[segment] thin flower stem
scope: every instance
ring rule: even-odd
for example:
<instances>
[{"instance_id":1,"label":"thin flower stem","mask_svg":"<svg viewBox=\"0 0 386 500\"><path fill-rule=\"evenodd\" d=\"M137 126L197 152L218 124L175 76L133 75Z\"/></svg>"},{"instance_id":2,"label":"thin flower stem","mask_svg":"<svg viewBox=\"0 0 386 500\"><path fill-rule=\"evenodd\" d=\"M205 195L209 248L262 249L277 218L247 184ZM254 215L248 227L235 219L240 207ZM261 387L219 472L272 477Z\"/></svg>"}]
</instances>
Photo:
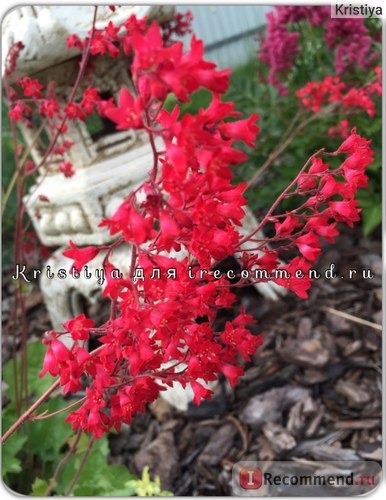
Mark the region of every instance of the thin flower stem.
<instances>
[{"instance_id":1,"label":"thin flower stem","mask_svg":"<svg viewBox=\"0 0 386 500\"><path fill-rule=\"evenodd\" d=\"M81 437L83 432L82 429L79 429L76 434L75 440L64 457L61 460L58 464L53 476L49 479L48 487L44 495L45 496L50 496L57 483L58 478L64 466L75 452L79 443Z\"/></svg>"},{"instance_id":2,"label":"thin flower stem","mask_svg":"<svg viewBox=\"0 0 386 500\"><path fill-rule=\"evenodd\" d=\"M2 198L2 215L4 215L8 202L10 196L15 186L17 181L17 176L21 173L18 171L16 169L13 175ZM23 155L19 162L21 166L23 166L33 146L39 137L44 127L44 122L39 128L34 137L31 143L26 150Z\"/></svg>"},{"instance_id":3,"label":"thin flower stem","mask_svg":"<svg viewBox=\"0 0 386 500\"><path fill-rule=\"evenodd\" d=\"M246 242L257 233L259 232L266 223L273 212L276 208L281 202L285 196L292 188L296 183L299 177L304 171L308 166L311 161L319 154L324 151L321 149L315 153L308 159L292 182L288 185L276 200L266 214L260 223L254 231L240 240L240 245Z\"/></svg>"},{"instance_id":4,"label":"thin flower stem","mask_svg":"<svg viewBox=\"0 0 386 500\"><path fill-rule=\"evenodd\" d=\"M31 416L29 420L33 421L38 420L43 420L59 414L64 412L84 401L85 401L86 397L84 397L70 404L65 407L54 412L50 413L43 412L42 414L34 416Z\"/></svg>"},{"instance_id":5,"label":"thin flower stem","mask_svg":"<svg viewBox=\"0 0 386 500\"><path fill-rule=\"evenodd\" d=\"M282 141L277 148L274 149L270 154L268 158L264 163L247 183L247 187L253 187L257 185L260 178L265 172L280 155L285 151L288 146L292 141L296 135L295 132L291 133L300 114L301 113L297 113L291 122L284 136Z\"/></svg>"},{"instance_id":6,"label":"thin flower stem","mask_svg":"<svg viewBox=\"0 0 386 500\"><path fill-rule=\"evenodd\" d=\"M69 102L72 102L78 89L80 85L86 69L90 56L90 47L91 43L95 30L96 21L98 6L94 6L94 11L91 31L83 50L82 58L80 64L78 73L74 84L68 99ZM54 136L43 157L38 166L38 168L44 165L54 148L66 122L68 118L64 116Z\"/></svg>"},{"instance_id":7,"label":"thin flower stem","mask_svg":"<svg viewBox=\"0 0 386 500\"><path fill-rule=\"evenodd\" d=\"M91 437L88 444L81 461L75 474L69 486L65 492L64 495L69 497L71 493L78 480L81 473L87 461L87 459L92 449L93 443L94 445L95 439Z\"/></svg>"},{"instance_id":8,"label":"thin flower stem","mask_svg":"<svg viewBox=\"0 0 386 500\"><path fill-rule=\"evenodd\" d=\"M38 398L36 402L32 404L30 408L21 415L16 421L4 434L1 439L1 443L4 444L11 435L23 425L23 424L41 404L43 404L54 391L58 388L60 384L60 379L56 380L44 394Z\"/></svg>"},{"instance_id":9,"label":"thin flower stem","mask_svg":"<svg viewBox=\"0 0 386 500\"><path fill-rule=\"evenodd\" d=\"M25 308L25 302L22 283L18 280L15 293L15 300L13 308L13 320L15 325L18 323L15 318L19 317L21 325L21 366L19 394L15 393L16 401L16 406L19 414L22 410L22 402L27 400L28 392L27 367L27 353L26 349L27 335L27 330ZM14 239L13 260L15 265L22 260L22 249L21 244L23 232L23 196L25 183L25 179L22 170L22 166L20 162L20 154L18 149L16 128L15 123L11 120L11 130L14 153L16 180L16 204L17 208L14 232ZM16 351L15 336L13 336L14 354Z\"/></svg>"},{"instance_id":10,"label":"thin flower stem","mask_svg":"<svg viewBox=\"0 0 386 500\"><path fill-rule=\"evenodd\" d=\"M153 154L154 161L153 162L153 168L151 174L151 178L154 183L156 181L158 166L158 158L159 154L156 148L154 136L152 132L148 131L148 135L150 144Z\"/></svg>"},{"instance_id":11,"label":"thin flower stem","mask_svg":"<svg viewBox=\"0 0 386 500\"><path fill-rule=\"evenodd\" d=\"M286 138L281 142L277 148L273 150L266 161L247 183L247 189L258 185L260 178L278 157L282 155L294 139L307 125L321 117L329 115L337 106L336 102L332 104L327 106L319 112L312 115L303 121L294 129L293 128L300 115L299 113L295 115L284 136Z\"/></svg>"}]
</instances>

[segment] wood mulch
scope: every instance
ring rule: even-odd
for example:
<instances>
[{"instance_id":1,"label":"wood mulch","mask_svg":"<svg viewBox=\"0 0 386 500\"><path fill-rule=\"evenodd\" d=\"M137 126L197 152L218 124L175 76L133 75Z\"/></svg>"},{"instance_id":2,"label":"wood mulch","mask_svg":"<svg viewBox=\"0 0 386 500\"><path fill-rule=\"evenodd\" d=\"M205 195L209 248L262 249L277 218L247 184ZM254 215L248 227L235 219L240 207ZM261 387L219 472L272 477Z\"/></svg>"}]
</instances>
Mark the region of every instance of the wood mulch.
<instances>
[{"instance_id":1,"label":"wood mulch","mask_svg":"<svg viewBox=\"0 0 386 500\"><path fill-rule=\"evenodd\" d=\"M231 495L232 465L239 461L282 460L301 462L333 460L382 460L381 419L381 368L382 274L381 243L374 239L363 239L357 231L342 235L334 247L325 251L317 267L322 273L334 262L339 276L335 279L321 278L314 282L308 300L301 300L290 293L277 304L263 298L251 287L238 291L238 305L243 305L258 321L255 331L264 333L264 342L252 361L246 365L245 375L239 385L232 389L224 380L218 386L214 399L198 407L190 406L187 412L179 412L160 399L150 406L147 413L135 416L131 427L125 427L121 433L110 437L111 462L123 464L138 475L145 465L149 465L151 474L161 477L162 487L178 495ZM29 335L36 338L51 326L39 290L35 286L27 297ZM11 307L10 291L12 287L9 270L3 271L3 324L7 322ZM3 335L3 360L8 359L12 352L9 337ZM361 273L371 270L372 279L365 279ZM358 271L349 279L349 269ZM341 317L342 312L351 316Z\"/></svg>"}]
</instances>

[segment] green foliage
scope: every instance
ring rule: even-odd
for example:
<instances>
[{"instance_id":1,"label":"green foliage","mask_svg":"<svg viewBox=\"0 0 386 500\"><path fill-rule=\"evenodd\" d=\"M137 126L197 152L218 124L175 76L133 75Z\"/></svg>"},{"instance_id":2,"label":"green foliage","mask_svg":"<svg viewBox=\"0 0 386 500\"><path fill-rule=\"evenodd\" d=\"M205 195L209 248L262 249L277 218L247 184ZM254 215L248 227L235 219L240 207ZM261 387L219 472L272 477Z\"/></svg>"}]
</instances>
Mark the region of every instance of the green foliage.
<instances>
[{"instance_id":1,"label":"green foliage","mask_svg":"<svg viewBox=\"0 0 386 500\"><path fill-rule=\"evenodd\" d=\"M32 486L31 495L32 496L45 496L46 492L48 488L48 482L39 478L36 478Z\"/></svg>"},{"instance_id":2,"label":"green foliage","mask_svg":"<svg viewBox=\"0 0 386 500\"><path fill-rule=\"evenodd\" d=\"M28 367L27 376L29 392L32 396L37 396L42 394L51 386L55 379L48 374L40 379L39 374L42 368L42 363L46 350L45 346L39 341L38 341L28 343L27 355L28 353ZM15 402L13 398L16 391L17 378L14 374L20 374L22 369L21 362L21 357L17 355L17 358L6 363L3 368L3 378L8 386L8 394L11 399L11 403L7 406L7 410L15 407Z\"/></svg>"},{"instance_id":3,"label":"green foliage","mask_svg":"<svg viewBox=\"0 0 386 500\"><path fill-rule=\"evenodd\" d=\"M150 478L149 469L147 465L143 470L141 479L133 479L126 483L127 486L132 486L136 491L138 496L144 497L155 496L172 496L172 493L168 492L161 489L160 481L158 477L153 481Z\"/></svg>"},{"instance_id":4,"label":"green foliage","mask_svg":"<svg viewBox=\"0 0 386 500\"><path fill-rule=\"evenodd\" d=\"M82 469L73 491L74 496L133 496L136 492L135 488L126 484L135 478L126 467L119 465L107 465L108 449L108 441L106 435L94 442L89 456L85 465ZM84 454L89 443L89 438L83 434L77 448L76 452L66 465L61 475L61 481L56 488L56 492L61 495L65 494L68 487L79 468Z\"/></svg>"},{"instance_id":5,"label":"green foliage","mask_svg":"<svg viewBox=\"0 0 386 500\"><path fill-rule=\"evenodd\" d=\"M12 435L2 447L3 480L9 488L20 494L44 497L52 486L52 494L65 495L73 479L81 468L81 472L71 492L75 496L142 496L144 491L151 496L165 496L171 494L161 490L159 479L150 480L148 471L144 471L142 478L138 480L125 466L108 464L109 447L107 435L95 441L83 467L81 465L90 440L86 435L82 435L74 453L66 463L58 476L57 480L52 480L58 465L68 452L69 448L74 444L75 438L69 424L64 423L67 412L63 412L45 419L40 419L25 423L18 432ZM45 348L39 340L27 344L28 364L28 382L30 398L29 403L48 389L54 380L50 377L39 378ZM20 374L21 366L20 355L14 360L7 362L3 368L3 379L7 387L7 396L11 399L3 412L3 430L7 430L17 418L15 396L17 374ZM39 408L39 414L46 412L50 414L62 409L72 402L59 395L52 397Z\"/></svg>"},{"instance_id":6,"label":"green foliage","mask_svg":"<svg viewBox=\"0 0 386 500\"><path fill-rule=\"evenodd\" d=\"M22 471L21 460L17 458L25 443L28 437L19 434L15 434L11 436L2 448L2 468L3 476L6 476L10 474L20 473Z\"/></svg>"},{"instance_id":7,"label":"green foliage","mask_svg":"<svg viewBox=\"0 0 386 500\"><path fill-rule=\"evenodd\" d=\"M194 115L198 112L200 108L207 108L211 100L211 92L206 89L201 88L191 95L191 101L184 103L180 103L173 94L169 94L165 102L164 106L167 111L171 112L178 103L179 108L181 117L188 112Z\"/></svg>"}]
</instances>

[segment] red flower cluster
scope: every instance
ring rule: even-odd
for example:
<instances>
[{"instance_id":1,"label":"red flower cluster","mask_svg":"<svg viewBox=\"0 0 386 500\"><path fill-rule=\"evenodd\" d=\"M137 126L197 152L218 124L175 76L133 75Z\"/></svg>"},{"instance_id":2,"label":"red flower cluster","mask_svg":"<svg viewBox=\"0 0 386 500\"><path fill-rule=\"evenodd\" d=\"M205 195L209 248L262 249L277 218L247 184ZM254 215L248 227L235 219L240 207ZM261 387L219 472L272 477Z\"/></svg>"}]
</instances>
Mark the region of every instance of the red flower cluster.
<instances>
[{"instance_id":1,"label":"red flower cluster","mask_svg":"<svg viewBox=\"0 0 386 500\"><path fill-rule=\"evenodd\" d=\"M268 82L276 87L280 95L286 95L288 90L283 81L293 66L299 50L299 41L302 34L310 39L308 35L309 30L323 29L325 42L328 48L334 52L335 57L334 66L335 72L339 75L356 68L367 69L373 65L375 60L379 58L379 54L374 45L374 41L365 23L365 18L353 18L337 19L331 18L329 6L283 6L275 6L275 11L271 11L266 15L267 27L265 36L262 40L258 57L269 66Z\"/></svg>"},{"instance_id":2,"label":"red flower cluster","mask_svg":"<svg viewBox=\"0 0 386 500\"><path fill-rule=\"evenodd\" d=\"M349 120L346 118L339 122L337 126L334 127L330 127L327 132L329 136L334 137L338 137L347 138L350 134L350 125Z\"/></svg>"},{"instance_id":3,"label":"red flower cluster","mask_svg":"<svg viewBox=\"0 0 386 500\"><path fill-rule=\"evenodd\" d=\"M43 87L39 82L38 80L29 78L30 77L24 77L18 80L18 82L21 87L23 90L25 96L28 97L34 97L38 99L41 97L41 90Z\"/></svg>"},{"instance_id":4,"label":"red flower cluster","mask_svg":"<svg viewBox=\"0 0 386 500\"><path fill-rule=\"evenodd\" d=\"M40 101L40 108L49 119L81 119L95 110L116 123L118 129L137 128L147 132L153 152L153 167L146 182L127 197L112 216L101 221L117 239L110 246L77 248L72 242L64 255L73 260L78 271L102 250L106 252L103 264L107 282L103 294L112 301L110 320L97 327L83 314L64 323L65 330L75 341L71 348L65 346L58 332L50 332L44 341L48 346L42 372L58 376L65 392L77 392L87 379L86 395L79 409L71 413L67 419L75 429L80 428L99 437L112 428L118 429L158 396L164 388L178 382L184 387L191 386L196 404L212 395L206 384L223 374L233 386L243 373L242 360L249 360L261 342L260 336L253 335L247 328L254 320L243 311L221 329L214 327L218 308L231 306L234 301L230 281L209 271L218 261L230 255L238 255L243 266L270 273L280 270L283 274L270 278L305 298L310 284L309 269L321 252L321 238L332 242L338 233L337 222L342 221L351 226L358 218L359 210L354 199L357 189L366 185L365 169L372 160L372 152L367 141L353 131L332 157L346 155L342 164L334 169L314 154L276 203L288 196L301 196L303 201L297 209L284 214L276 214L273 206L254 233L243 239L237 228L243 223L246 185L233 185L231 168L245 161L247 155L234 147L237 140L253 147L258 131L257 114L242 119L232 103L221 99L228 87L228 70L217 70L214 64L203 60L203 43L193 36L190 48L185 53L180 42L166 44L159 26L132 17L121 26L110 24L103 30L96 31L89 42L91 53L117 55L117 50L130 55L134 89L122 89L117 103L102 100L96 88L90 85L79 99L58 110L51 87L47 89L46 98L36 97L42 90L36 82L23 80L24 90ZM178 105L169 113L164 107L166 96L172 93L183 103L200 86L211 91L211 103L195 115L187 113L181 117ZM111 256L119 243L130 243L130 272L113 278ZM279 266L280 250L294 249L298 254L289 263ZM274 224L275 234L271 239L258 237L258 231L268 222ZM89 354L84 347L91 334L99 337L100 347ZM86 47L85 41L72 37L69 43L75 47ZM60 166L65 175L72 175L72 166L65 161ZM269 241L274 241L278 248L275 252L267 247ZM65 151L69 144L63 141L57 146ZM242 250L245 240L254 250ZM243 277L234 286L244 285Z\"/></svg>"},{"instance_id":5,"label":"red flower cluster","mask_svg":"<svg viewBox=\"0 0 386 500\"><path fill-rule=\"evenodd\" d=\"M4 72L4 80L5 80L10 77L15 70L16 64L21 51L25 48L22 42L19 41L14 43L13 44L10 48L8 53L5 59Z\"/></svg>"},{"instance_id":6,"label":"red flower cluster","mask_svg":"<svg viewBox=\"0 0 386 500\"><path fill-rule=\"evenodd\" d=\"M173 17L169 22L162 26L162 35L164 44L168 45L174 42L174 36L181 37L186 35L192 33L192 29L191 24L193 20L192 12L188 11L184 13L178 12Z\"/></svg>"},{"instance_id":7,"label":"red flower cluster","mask_svg":"<svg viewBox=\"0 0 386 500\"><path fill-rule=\"evenodd\" d=\"M285 265L277 267L279 252L269 251L270 260L264 263L260 257L243 255L242 262L248 262L249 267L256 265L261 269L272 272L272 263L276 263L273 268L283 273L276 273L271 277L275 282L289 289L301 297L306 298L312 281L309 271L321 253L322 238L332 244L338 234L337 222L343 222L352 228L354 222L358 221L360 211L354 198L358 189L367 186L366 167L373 162L374 153L370 146L370 142L357 134L354 128L348 137L334 153L330 153L331 158L343 154L348 155L338 167L334 168L317 156L313 156L299 174L290 187L283 192L282 198L294 195L302 197L304 201L300 206L289 212L269 216L269 221L275 225L275 235L269 239L282 249L296 246L300 254ZM255 240L252 233L249 238L256 243L256 250L266 252L266 241Z\"/></svg>"},{"instance_id":8,"label":"red flower cluster","mask_svg":"<svg viewBox=\"0 0 386 500\"><path fill-rule=\"evenodd\" d=\"M244 215L244 185L233 187L231 166L244 162L246 155L233 147L237 140L253 146L259 129L256 124L257 114L242 120L233 103L221 101L218 94L227 91L229 70L216 70L215 64L204 61L202 43L193 37L190 50L184 53L180 42L165 46L159 26L155 22L145 29L143 23L130 18L130 41L127 33L124 38L124 48L130 46L133 52L132 73L137 95L125 88L121 90L117 105L109 101L102 101L95 89L89 86L81 101L69 103L64 111L70 119L82 119L93 106L117 123L117 129L141 128L147 131L152 145L156 136L163 138L162 152L154 148L154 168L143 187L130 195L111 217L102 221L118 239L108 251L104 262L107 284L104 292L116 305L114 314L106 324L94 330L93 322L82 315L65 323L64 327L76 342L70 350L60 342L58 332L51 333L42 374L60 375L65 391L79 390L82 376L90 379L84 404L67 419L75 427L90 430L97 438L113 427L119 429L122 422L129 422L135 413L143 410L146 403L155 399L164 386L179 382L184 386L190 384L195 394L194 403L210 397L211 391L203 385L223 373L233 385L243 373L239 358L249 359L261 341L260 337L251 334L246 327L254 320L243 311L221 331L214 331L213 326L218 308L231 306L234 300L227 279L203 278L198 270L236 252L239 246L240 236L236 229ZM178 106L170 113L162 109L166 96L172 92L183 102L200 86L215 92L211 104L196 115L186 114L180 119ZM129 242L133 248L131 273L121 278L112 278L109 256L119 241ZM100 249L95 247L78 248L71 242L71 248L64 253L78 270L95 257ZM100 336L101 347L93 353L85 355L85 348L78 346L89 338L90 331ZM97 40L93 47L103 47L107 35L103 31L96 34ZM184 249L187 256L181 260L167 253ZM118 31L109 25L109 37L118 36ZM141 271L134 280L137 265Z\"/></svg>"},{"instance_id":9,"label":"red flower cluster","mask_svg":"<svg viewBox=\"0 0 386 500\"><path fill-rule=\"evenodd\" d=\"M339 76L327 76L320 82L311 81L297 91L297 95L302 105L310 109L314 112L320 111L321 107L329 103L340 103L343 108L360 108L366 111L369 116L374 116L376 112L375 107L374 96L382 96L382 90L380 76L380 67L376 67L374 71L376 79L376 81L372 81L365 86L359 89L351 87L342 82Z\"/></svg>"}]
</instances>

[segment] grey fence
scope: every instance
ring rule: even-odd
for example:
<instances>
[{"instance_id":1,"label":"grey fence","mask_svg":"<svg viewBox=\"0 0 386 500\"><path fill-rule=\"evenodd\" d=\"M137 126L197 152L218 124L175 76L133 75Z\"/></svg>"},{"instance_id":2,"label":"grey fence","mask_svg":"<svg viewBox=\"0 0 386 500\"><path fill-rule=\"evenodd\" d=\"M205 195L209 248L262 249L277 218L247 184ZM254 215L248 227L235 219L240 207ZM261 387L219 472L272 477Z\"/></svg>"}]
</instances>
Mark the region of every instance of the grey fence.
<instances>
[{"instance_id":1,"label":"grey fence","mask_svg":"<svg viewBox=\"0 0 386 500\"><path fill-rule=\"evenodd\" d=\"M257 28L261 26L265 23L265 15L272 8L267 6L247 5L177 5L178 11L183 12L190 10L194 17L193 25L194 31L199 38L204 40L206 48L206 58L217 63L221 68L230 67L234 68L245 63L256 54L257 44L255 39ZM186 44L190 36L184 40Z\"/></svg>"}]
</instances>

